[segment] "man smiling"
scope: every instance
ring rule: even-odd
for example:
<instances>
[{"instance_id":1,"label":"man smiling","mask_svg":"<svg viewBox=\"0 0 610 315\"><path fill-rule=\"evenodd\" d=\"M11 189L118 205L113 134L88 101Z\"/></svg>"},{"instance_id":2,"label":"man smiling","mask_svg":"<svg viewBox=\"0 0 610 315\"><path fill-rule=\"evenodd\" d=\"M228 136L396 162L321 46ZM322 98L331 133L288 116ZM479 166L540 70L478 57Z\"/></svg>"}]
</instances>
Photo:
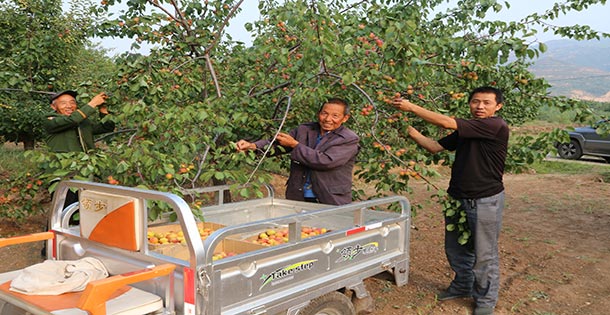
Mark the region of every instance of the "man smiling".
<instances>
[{"instance_id":1,"label":"man smiling","mask_svg":"<svg viewBox=\"0 0 610 315\"><path fill-rule=\"evenodd\" d=\"M287 182L286 199L337 205L346 204L352 202L352 173L355 162L355 158L359 150L359 137L352 131L343 125L349 118L349 106L344 100L337 98L331 98L325 102L317 113L318 121L302 124L288 133L281 133L276 137L278 144L286 148L291 158L290 174ZM261 140L254 142L241 140L236 143L238 151L254 150L262 148L270 144L270 140Z\"/></svg>"},{"instance_id":2,"label":"man smiling","mask_svg":"<svg viewBox=\"0 0 610 315\"><path fill-rule=\"evenodd\" d=\"M53 152L61 153L74 152L88 152L95 149L93 135L111 132L115 129L115 124L111 121L101 122L100 119L109 114L107 108L104 104L106 100L107 96L104 92L98 94L86 105L79 108L76 100L77 92L68 90L54 94L51 98L51 102L50 106L54 112L46 116L42 124L47 133L46 142L49 148ZM65 196L64 208L78 201L78 193L68 190ZM42 256L46 258L46 242L41 252ZM99 111L99 117L96 117L96 107Z\"/></svg>"},{"instance_id":3,"label":"man smiling","mask_svg":"<svg viewBox=\"0 0 610 315\"><path fill-rule=\"evenodd\" d=\"M55 111L46 117L43 122L43 126L47 133L46 142L52 152L86 152L95 148L94 144L93 135L111 132L114 130L115 124L111 121L101 122L100 119L109 114L107 108L104 104L106 100L107 96L104 92L98 94L86 105L79 108L76 101L77 92L68 90L55 94L51 99L51 108ZM99 111L99 118L94 116L96 113L96 107Z\"/></svg>"}]
</instances>

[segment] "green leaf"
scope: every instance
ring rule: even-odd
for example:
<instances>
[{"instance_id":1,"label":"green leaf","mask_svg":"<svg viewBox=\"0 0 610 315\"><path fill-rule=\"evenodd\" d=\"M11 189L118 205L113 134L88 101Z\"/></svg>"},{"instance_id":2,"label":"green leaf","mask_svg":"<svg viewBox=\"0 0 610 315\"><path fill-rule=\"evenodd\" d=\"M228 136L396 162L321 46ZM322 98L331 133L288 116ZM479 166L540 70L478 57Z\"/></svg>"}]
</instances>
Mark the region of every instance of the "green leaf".
<instances>
[{"instance_id":1,"label":"green leaf","mask_svg":"<svg viewBox=\"0 0 610 315\"><path fill-rule=\"evenodd\" d=\"M216 172L215 171L214 176L217 180L223 180L225 178L225 174L222 172Z\"/></svg>"},{"instance_id":2,"label":"green leaf","mask_svg":"<svg viewBox=\"0 0 610 315\"><path fill-rule=\"evenodd\" d=\"M547 45L541 42L539 44L539 50L543 53L547 51Z\"/></svg>"},{"instance_id":3,"label":"green leaf","mask_svg":"<svg viewBox=\"0 0 610 315\"><path fill-rule=\"evenodd\" d=\"M116 172L119 173L123 173L127 171L130 167L128 163L126 161L122 161L118 163L116 167Z\"/></svg>"},{"instance_id":4,"label":"green leaf","mask_svg":"<svg viewBox=\"0 0 610 315\"><path fill-rule=\"evenodd\" d=\"M347 72L343 75L342 76L343 84L348 85L349 85L355 82L355 79L352 73L351 72Z\"/></svg>"},{"instance_id":5,"label":"green leaf","mask_svg":"<svg viewBox=\"0 0 610 315\"><path fill-rule=\"evenodd\" d=\"M349 56L353 55L353 46L350 44L346 44L343 48L343 52L347 55Z\"/></svg>"},{"instance_id":6,"label":"green leaf","mask_svg":"<svg viewBox=\"0 0 610 315\"><path fill-rule=\"evenodd\" d=\"M458 239L458 243L461 245L466 245L468 242L468 237L459 237Z\"/></svg>"}]
</instances>

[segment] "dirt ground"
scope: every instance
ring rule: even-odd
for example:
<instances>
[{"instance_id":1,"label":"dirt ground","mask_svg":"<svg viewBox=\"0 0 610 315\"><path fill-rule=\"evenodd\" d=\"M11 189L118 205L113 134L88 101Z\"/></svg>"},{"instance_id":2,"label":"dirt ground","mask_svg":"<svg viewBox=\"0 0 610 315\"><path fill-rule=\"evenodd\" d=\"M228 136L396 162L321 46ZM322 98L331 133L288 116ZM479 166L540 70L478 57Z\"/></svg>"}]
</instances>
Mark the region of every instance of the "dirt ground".
<instances>
[{"instance_id":1,"label":"dirt ground","mask_svg":"<svg viewBox=\"0 0 610 315\"><path fill-rule=\"evenodd\" d=\"M500 241L501 281L499 302L496 308L496 314L530 314L534 315L585 314L597 315L610 314L610 184L595 176L547 175L522 174L505 176L506 204ZM386 280L370 279L367 286L376 299L376 314L471 314L473 305L472 299L462 299L440 302L435 300L435 292L446 287L454 276L446 261L443 249L443 223L440 208L428 200L429 193L420 187L410 199L413 204L422 203L424 207L413 220L414 228L411 235L410 279L407 285L399 288Z\"/></svg>"},{"instance_id":2,"label":"dirt ground","mask_svg":"<svg viewBox=\"0 0 610 315\"><path fill-rule=\"evenodd\" d=\"M505 176L506 194L507 198L500 244L501 258L501 285L500 298L495 314L525 314L540 315L579 314L604 315L610 312L610 184L592 175L549 175L521 174ZM382 277L367 279L366 285L376 302L375 314L472 314L472 299L463 299L441 302L435 300L435 292L447 286L453 275L446 261L443 250L443 223L439 208L430 198L431 192L427 191L422 183L413 182L415 192L408 197L413 205L419 204L423 206L414 219L411 235L409 283L402 287L396 287L393 282ZM39 261L40 245L32 246L17 246L0 249L1 272L13 269ZM45 218L35 218L24 224L17 224L0 219L0 236L6 236L44 230ZM446 179L440 178L436 184L440 187L446 187Z\"/></svg>"}]
</instances>

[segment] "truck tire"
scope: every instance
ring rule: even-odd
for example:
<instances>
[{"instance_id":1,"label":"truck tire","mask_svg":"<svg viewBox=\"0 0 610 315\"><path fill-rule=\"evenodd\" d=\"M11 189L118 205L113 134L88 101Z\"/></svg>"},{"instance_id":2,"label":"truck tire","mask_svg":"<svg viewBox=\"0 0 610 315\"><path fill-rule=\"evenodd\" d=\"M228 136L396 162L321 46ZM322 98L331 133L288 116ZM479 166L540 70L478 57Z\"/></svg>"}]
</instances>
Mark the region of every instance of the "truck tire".
<instances>
[{"instance_id":1,"label":"truck tire","mask_svg":"<svg viewBox=\"0 0 610 315\"><path fill-rule=\"evenodd\" d=\"M348 297L340 292L335 291L317 298L313 300L299 312L299 315L355 315L356 313L355 308Z\"/></svg>"},{"instance_id":2,"label":"truck tire","mask_svg":"<svg viewBox=\"0 0 610 315\"><path fill-rule=\"evenodd\" d=\"M559 144L558 148L558 153L561 158L573 160L579 159L582 155L582 150L577 140L572 139L569 143L565 143Z\"/></svg>"}]
</instances>

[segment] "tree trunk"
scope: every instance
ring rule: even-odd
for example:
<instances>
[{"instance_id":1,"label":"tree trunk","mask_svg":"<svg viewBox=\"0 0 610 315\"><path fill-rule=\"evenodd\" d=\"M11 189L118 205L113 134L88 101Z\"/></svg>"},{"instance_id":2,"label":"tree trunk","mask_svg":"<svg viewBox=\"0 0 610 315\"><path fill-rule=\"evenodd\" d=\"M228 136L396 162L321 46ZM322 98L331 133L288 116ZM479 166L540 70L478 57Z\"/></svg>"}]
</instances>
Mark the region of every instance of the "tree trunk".
<instances>
[{"instance_id":1,"label":"tree trunk","mask_svg":"<svg viewBox=\"0 0 610 315\"><path fill-rule=\"evenodd\" d=\"M36 142L34 137L27 135L22 135L18 138L20 138L20 142L22 142L24 146L24 150L33 150L35 146Z\"/></svg>"}]
</instances>

